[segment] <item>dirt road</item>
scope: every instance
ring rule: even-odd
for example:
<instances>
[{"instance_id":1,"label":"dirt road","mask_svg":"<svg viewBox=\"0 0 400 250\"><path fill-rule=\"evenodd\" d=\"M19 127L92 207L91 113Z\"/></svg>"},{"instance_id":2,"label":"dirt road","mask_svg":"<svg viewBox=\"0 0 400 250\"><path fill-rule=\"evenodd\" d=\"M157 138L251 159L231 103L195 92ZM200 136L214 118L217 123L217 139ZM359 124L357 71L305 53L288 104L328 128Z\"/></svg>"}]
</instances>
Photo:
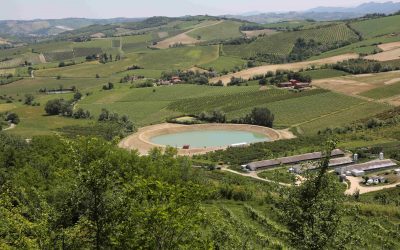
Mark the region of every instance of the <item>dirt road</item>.
<instances>
[{"instance_id":1,"label":"dirt road","mask_svg":"<svg viewBox=\"0 0 400 250\"><path fill-rule=\"evenodd\" d=\"M388 185L380 186L362 186L361 187L360 182L362 182L362 178L361 177L357 177L349 176L347 178L350 182L350 188L346 190L345 194L348 195L353 195L358 189L359 191L359 193L362 194L370 192L378 191L390 188L392 188L396 187L396 185L400 184L400 182Z\"/></svg>"},{"instance_id":2,"label":"dirt road","mask_svg":"<svg viewBox=\"0 0 400 250\"><path fill-rule=\"evenodd\" d=\"M234 73L210 79L210 82L215 83L219 81L226 85L232 77L241 78L248 80L253 76L267 73L269 70L274 72L280 69L283 70L294 70L294 71L306 68L313 66L320 66L326 64L331 64L351 59L358 58L360 55L353 53L349 53L345 54L317 60L300 62L294 63L283 64L267 65L251 68Z\"/></svg>"}]
</instances>

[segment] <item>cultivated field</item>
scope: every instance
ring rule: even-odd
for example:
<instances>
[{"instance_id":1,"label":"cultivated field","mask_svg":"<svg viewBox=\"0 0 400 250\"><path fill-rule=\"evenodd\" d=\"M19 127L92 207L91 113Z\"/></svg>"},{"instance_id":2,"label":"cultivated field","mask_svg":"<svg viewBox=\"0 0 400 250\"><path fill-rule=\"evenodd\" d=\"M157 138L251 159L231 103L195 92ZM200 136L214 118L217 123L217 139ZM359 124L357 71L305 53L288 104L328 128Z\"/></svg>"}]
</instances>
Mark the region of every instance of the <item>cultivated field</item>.
<instances>
[{"instance_id":1,"label":"cultivated field","mask_svg":"<svg viewBox=\"0 0 400 250\"><path fill-rule=\"evenodd\" d=\"M353 41L357 40L357 37L353 31L348 28L345 24L338 24L336 25L324 26L320 28L303 30L292 32L282 32L259 38L252 43L239 45L227 45L223 47L223 51L229 56L235 56L245 58L253 57L257 54L265 54L288 55L291 51L297 38L303 38L307 40L311 39L326 44L342 41Z\"/></svg>"},{"instance_id":2,"label":"cultivated field","mask_svg":"<svg viewBox=\"0 0 400 250\"><path fill-rule=\"evenodd\" d=\"M220 22L213 24L215 25L210 25L203 27L194 29L186 34L196 39L199 38L204 41L223 40L224 40L232 38L241 37L242 35L239 30L239 28L242 24L242 23L234 21L218 21Z\"/></svg>"},{"instance_id":3,"label":"cultivated field","mask_svg":"<svg viewBox=\"0 0 400 250\"><path fill-rule=\"evenodd\" d=\"M264 74L270 71L275 71L280 69L283 70L294 70L294 71L306 68L313 66L318 66L326 64L330 64L354 58L358 58L358 54L346 54L342 55L318 60L301 62L295 63L283 64L269 65L261 66L244 70L236 73L234 73L211 79L211 82L215 83L221 80L225 84L229 83L232 77L242 78L247 80L256 75Z\"/></svg>"},{"instance_id":4,"label":"cultivated field","mask_svg":"<svg viewBox=\"0 0 400 250\"><path fill-rule=\"evenodd\" d=\"M210 29L213 26L221 24L224 21L207 21L194 26L192 30L191 28L190 30L177 35L166 39L159 42L154 46L155 48L164 49L168 48L176 44L189 45L193 45L203 41L202 38L190 36L189 33L194 33L198 31L199 30L206 28Z\"/></svg>"},{"instance_id":5,"label":"cultivated field","mask_svg":"<svg viewBox=\"0 0 400 250\"><path fill-rule=\"evenodd\" d=\"M400 71L395 71L393 72L389 72L374 74L367 74L351 76L347 76L313 81L313 85L323 88L349 95L358 95L370 98L377 99L393 96L400 92L400 88L396 85L400 80Z\"/></svg>"},{"instance_id":6,"label":"cultivated field","mask_svg":"<svg viewBox=\"0 0 400 250\"><path fill-rule=\"evenodd\" d=\"M386 51L365 57L365 58L370 60L385 61L389 61L396 60L400 59L400 48L396 48L396 49Z\"/></svg>"},{"instance_id":7,"label":"cultivated field","mask_svg":"<svg viewBox=\"0 0 400 250\"><path fill-rule=\"evenodd\" d=\"M262 30L256 30L246 31L242 31L246 36L247 37L251 38L253 37L257 37L261 35L263 36L266 35L266 36L274 34L278 31L271 29L264 29Z\"/></svg>"},{"instance_id":8,"label":"cultivated field","mask_svg":"<svg viewBox=\"0 0 400 250\"><path fill-rule=\"evenodd\" d=\"M400 22L400 15L395 15L397 16L393 16L373 19L369 19L367 20L354 22L350 24L353 28L361 33L363 37L367 38L380 36L382 35L394 33L399 33L400 31L400 26L398 25Z\"/></svg>"}]
</instances>

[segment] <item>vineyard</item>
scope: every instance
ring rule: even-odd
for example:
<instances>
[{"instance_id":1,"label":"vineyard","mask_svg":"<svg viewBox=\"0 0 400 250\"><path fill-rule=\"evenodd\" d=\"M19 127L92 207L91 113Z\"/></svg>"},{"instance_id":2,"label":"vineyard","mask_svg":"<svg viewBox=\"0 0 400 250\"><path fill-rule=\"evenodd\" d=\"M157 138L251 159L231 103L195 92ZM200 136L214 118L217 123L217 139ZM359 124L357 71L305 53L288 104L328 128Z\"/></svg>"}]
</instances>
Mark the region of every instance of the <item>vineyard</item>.
<instances>
[{"instance_id":1,"label":"vineyard","mask_svg":"<svg viewBox=\"0 0 400 250\"><path fill-rule=\"evenodd\" d=\"M178 100L167 107L172 110L188 114L198 114L203 111L211 111L215 109L220 109L226 112L234 112L245 108L250 109L257 106L283 100L318 94L326 92L325 90L315 90L298 93L292 93L285 90L276 89L272 89L267 91L261 91L255 90L251 92L246 92L234 94L222 95L212 97L208 96L204 97Z\"/></svg>"},{"instance_id":2,"label":"vineyard","mask_svg":"<svg viewBox=\"0 0 400 250\"><path fill-rule=\"evenodd\" d=\"M102 53L102 49L100 48L92 47L94 48L74 48L73 51L74 57L85 57L91 55L98 55Z\"/></svg>"},{"instance_id":3,"label":"vineyard","mask_svg":"<svg viewBox=\"0 0 400 250\"><path fill-rule=\"evenodd\" d=\"M204 41L221 40L223 40L233 38L240 37L243 35L242 34L239 30L239 28L242 24L238 22L230 21L224 21L220 23L201 28L196 29L186 34L196 39L199 38Z\"/></svg>"},{"instance_id":4,"label":"vineyard","mask_svg":"<svg viewBox=\"0 0 400 250\"><path fill-rule=\"evenodd\" d=\"M385 35L385 34L400 33L400 15L396 15L394 16L384 17L380 18L364 20L351 23L352 28L353 28L361 33L364 38L370 38Z\"/></svg>"},{"instance_id":5,"label":"vineyard","mask_svg":"<svg viewBox=\"0 0 400 250\"><path fill-rule=\"evenodd\" d=\"M15 68L25 64L25 62L36 64L41 63L39 54L29 53L25 53L27 54L23 54L17 57L12 58L12 59L0 62L0 69L4 69Z\"/></svg>"},{"instance_id":6,"label":"vineyard","mask_svg":"<svg viewBox=\"0 0 400 250\"><path fill-rule=\"evenodd\" d=\"M119 48L121 45L121 40L117 39L113 39L112 41L112 45L110 45L114 48Z\"/></svg>"},{"instance_id":7,"label":"vineyard","mask_svg":"<svg viewBox=\"0 0 400 250\"><path fill-rule=\"evenodd\" d=\"M74 52L72 51L62 51L58 52L49 52L43 53L44 56L47 62L62 61L69 60L74 58Z\"/></svg>"},{"instance_id":8,"label":"vineyard","mask_svg":"<svg viewBox=\"0 0 400 250\"><path fill-rule=\"evenodd\" d=\"M330 44L343 41L351 41L353 42L357 40L357 35L344 24L343 23L335 25L323 26L319 28L302 30L293 32L282 32L266 37L262 37L251 43L239 45L225 45L223 48L224 53L231 56L235 56L245 58L253 57L257 54L264 54L287 55L290 53L297 38L303 38L307 40L311 39L324 44Z\"/></svg>"}]
</instances>

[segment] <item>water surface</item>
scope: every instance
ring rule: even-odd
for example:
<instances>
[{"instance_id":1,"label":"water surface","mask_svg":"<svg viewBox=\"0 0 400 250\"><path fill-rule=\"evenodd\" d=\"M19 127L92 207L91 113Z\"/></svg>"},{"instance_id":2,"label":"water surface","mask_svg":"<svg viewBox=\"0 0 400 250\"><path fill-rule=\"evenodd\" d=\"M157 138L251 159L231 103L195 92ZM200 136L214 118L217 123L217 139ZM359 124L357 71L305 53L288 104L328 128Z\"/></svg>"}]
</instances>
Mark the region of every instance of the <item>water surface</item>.
<instances>
[{"instance_id":1,"label":"water surface","mask_svg":"<svg viewBox=\"0 0 400 250\"><path fill-rule=\"evenodd\" d=\"M268 137L262 134L244 131L222 130L205 130L203 131L195 131L181 132L162 135L156 136L151 138L150 141L153 143L161 145L167 145L180 148L184 145L190 145L190 148L217 147L222 146L226 146L239 143L252 143L266 141L271 141Z\"/></svg>"}]
</instances>

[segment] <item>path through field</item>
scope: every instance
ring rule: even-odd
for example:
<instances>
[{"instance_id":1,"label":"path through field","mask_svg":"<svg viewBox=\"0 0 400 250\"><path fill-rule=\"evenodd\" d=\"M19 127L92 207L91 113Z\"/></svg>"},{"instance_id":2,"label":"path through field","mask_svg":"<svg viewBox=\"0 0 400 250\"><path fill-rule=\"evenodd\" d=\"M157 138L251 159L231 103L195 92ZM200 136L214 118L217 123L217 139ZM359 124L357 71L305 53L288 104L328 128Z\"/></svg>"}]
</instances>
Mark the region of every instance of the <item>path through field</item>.
<instances>
[{"instance_id":1,"label":"path through field","mask_svg":"<svg viewBox=\"0 0 400 250\"><path fill-rule=\"evenodd\" d=\"M15 128L16 126L16 124L11 123L9 127L2 130L5 131L10 130Z\"/></svg>"},{"instance_id":2,"label":"path through field","mask_svg":"<svg viewBox=\"0 0 400 250\"><path fill-rule=\"evenodd\" d=\"M293 63L283 64L267 65L251 68L219 77L213 78L209 82L216 83L221 80L224 85L229 83L231 78L234 77L239 78L243 78L244 80L248 80L252 77L256 75L265 74L269 71L284 70L298 70L306 68L313 66L320 66L326 64L331 64L346 60L358 58L360 55L354 53L350 53L317 60L312 61L308 61Z\"/></svg>"},{"instance_id":3,"label":"path through field","mask_svg":"<svg viewBox=\"0 0 400 250\"><path fill-rule=\"evenodd\" d=\"M291 184L284 183L278 182L264 178L259 177L257 174L257 172L253 171L252 172L244 173L238 172L228 168L227 166L224 166L220 169L223 171L224 171L240 175L245 177L249 177L255 179L267 182L272 183L278 184L282 186L291 186Z\"/></svg>"},{"instance_id":4,"label":"path through field","mask_svg":"<svg viewBox=\"0 0 400 250\"><path fill-rule=\"evenodd\" d=\"M180 43L184 45L192 45L203 41L199 40L189 36L188 33L203 28L213 26L219 24L223 22L223 20L220 21L214 22L213 22L206 25L200 26L197 27L185 32L158 42L154 47L157 48L162 49L166 49L175 44Z\"/></svg>"}]
</instances>

